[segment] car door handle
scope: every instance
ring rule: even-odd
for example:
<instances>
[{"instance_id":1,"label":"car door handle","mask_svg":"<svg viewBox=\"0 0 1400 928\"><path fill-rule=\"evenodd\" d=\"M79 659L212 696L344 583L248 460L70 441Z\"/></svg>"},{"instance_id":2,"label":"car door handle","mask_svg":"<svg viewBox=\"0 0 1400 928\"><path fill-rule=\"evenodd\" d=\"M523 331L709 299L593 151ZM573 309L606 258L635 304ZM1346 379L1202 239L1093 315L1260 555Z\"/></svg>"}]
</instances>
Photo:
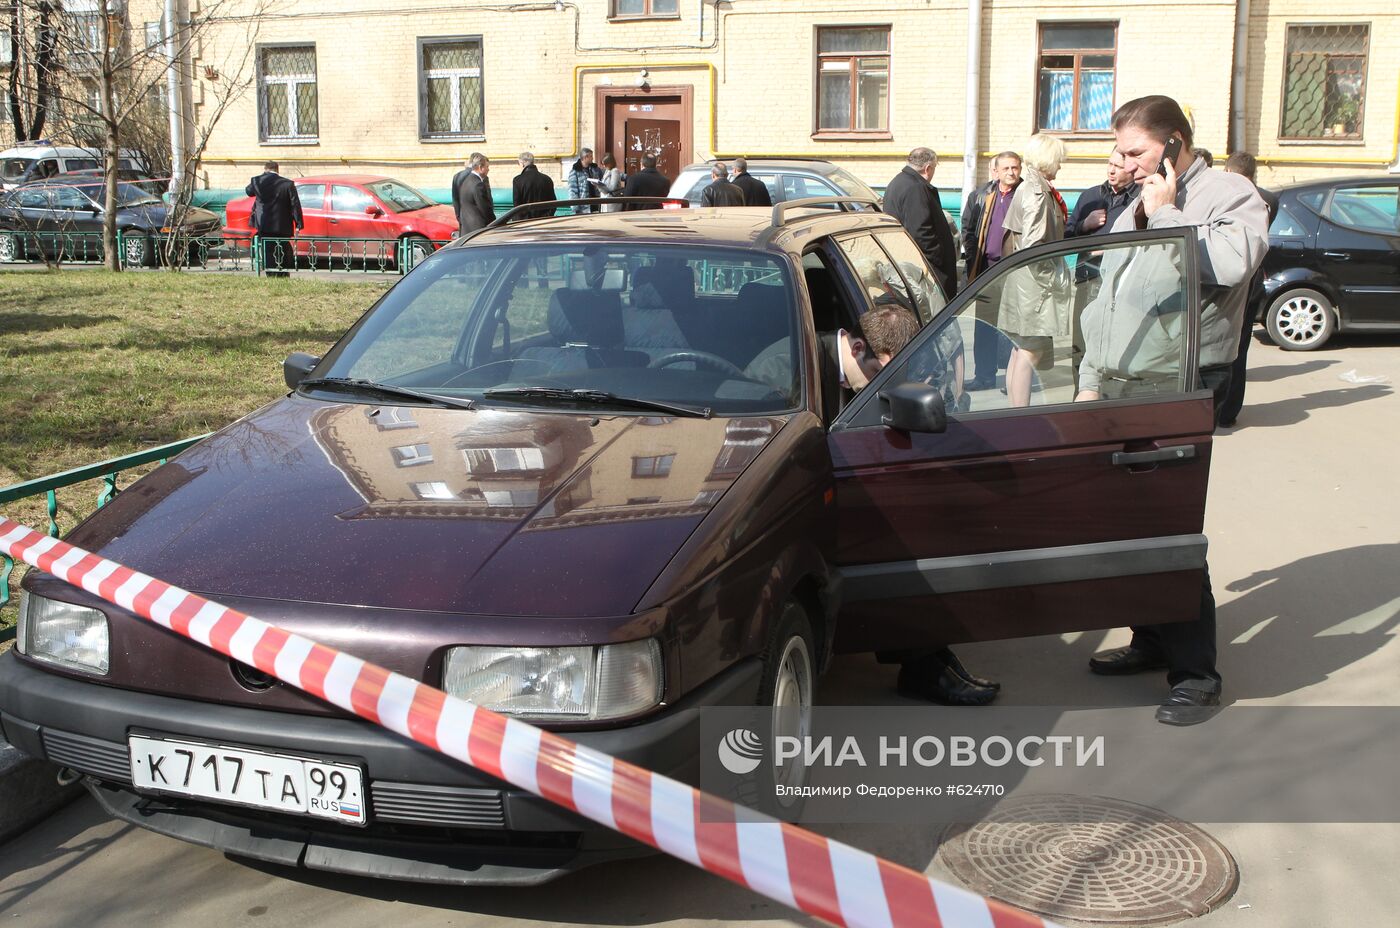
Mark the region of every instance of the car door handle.
<instances>
[{"instance_id":1,"label":"car door handle","mask_svg":"<svg viewBox=\"0 0 1400 928\"><path fill-rule=\"evenodd\" d=\"M331 218L328 220L329 224L339 224L339 220L337 219Z\"/></svg>"},{"instance_id":2,"label":"car door handle","mask_svg":"<svg viewBox=\"0 0 1400 928\"><path fill-rule=\"evenodd\" d=\"M1115 452L1112 456L1112 463L1116 466L1131 466L1188 460L1196 457L1196 447L1192 445L1183 445L1138 452Z\"/></svg>"},{"instance_id":3,"label":"car door handle","mask_svg":"<svg viewBox=\"0 0 1400 928\"><path fill-rule=\"evenodd\" d=\"M1348 261L1352 259L1352 255L1344 252L1324 251L1322 256L1339 261Z\"/></svg>"}]
</instances>

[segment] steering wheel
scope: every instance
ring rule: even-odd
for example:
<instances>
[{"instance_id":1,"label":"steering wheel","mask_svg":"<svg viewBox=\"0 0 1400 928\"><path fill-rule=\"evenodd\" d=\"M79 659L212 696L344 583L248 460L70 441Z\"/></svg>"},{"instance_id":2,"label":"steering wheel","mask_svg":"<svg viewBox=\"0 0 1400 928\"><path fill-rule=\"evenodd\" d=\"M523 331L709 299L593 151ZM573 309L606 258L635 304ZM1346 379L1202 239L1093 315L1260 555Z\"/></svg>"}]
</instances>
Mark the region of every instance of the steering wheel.
<instances>
[{"instance_id":1,"label":"steering wheel","mask_svg":"<svg viewBox=\"0 0 1400 928\"><path fill-rule=\"evenodd\" d=\"M662 368L682 363L692 363L699 367L704 367L723 374L748 379L748 375L740 368L725 358L709 352L693 349L683 349L670 352L651 361L648 368Z\"/></svg>"}]
</instances>

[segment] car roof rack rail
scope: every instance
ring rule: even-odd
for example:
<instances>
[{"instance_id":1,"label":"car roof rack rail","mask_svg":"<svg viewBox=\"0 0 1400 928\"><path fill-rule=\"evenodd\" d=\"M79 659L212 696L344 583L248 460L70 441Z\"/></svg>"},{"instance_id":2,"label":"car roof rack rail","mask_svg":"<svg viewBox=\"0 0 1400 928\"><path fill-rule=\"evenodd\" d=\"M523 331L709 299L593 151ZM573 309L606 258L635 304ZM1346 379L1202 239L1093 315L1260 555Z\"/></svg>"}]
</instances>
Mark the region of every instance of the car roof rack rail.
<instances>
[{"instance_id":1,"label":"car roof rack rail","mask_svg":"<svg viewBox=\"0 0 1400 928\"><path fill-rule=\"evenodd\" d=\"M691 205L684 198L671 197L611 196L535 202L513 207L487 225L464 236L458 240L465 240L487 230L504 226L513 222L540 219L556 218L557 209L586 205L617 205L640 204L653 205L678 204L680 208L687 208ZM544 212L553 206L553 212Z\"/></svg>"},{"instance_id":2,"label":"car roof rack rail","mask_svg":"<svg viewBox=\"0 0 1400 928\"><path fill-rule=\"evenodd\" d=\"M874 198L846 196L847 197L814 197L782 202L774 205L772 209L771 227L780 229L789 219L786 214L790 210L801 208L822 207L836 205L843 211L851 211L857 206L866 206L880 212L880 202Z\"/></svg>"}]
</instances>

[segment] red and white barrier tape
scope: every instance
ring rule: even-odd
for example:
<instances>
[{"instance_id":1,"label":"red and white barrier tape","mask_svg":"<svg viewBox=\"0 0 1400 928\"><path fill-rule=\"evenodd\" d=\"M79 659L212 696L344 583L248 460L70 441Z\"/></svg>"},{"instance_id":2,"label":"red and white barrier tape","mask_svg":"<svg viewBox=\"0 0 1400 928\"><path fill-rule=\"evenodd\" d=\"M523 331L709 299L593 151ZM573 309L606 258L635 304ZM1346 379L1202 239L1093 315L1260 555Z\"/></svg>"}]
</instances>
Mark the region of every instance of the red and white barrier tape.
<instances>
[{"instance_id":1,"label":"red and white barrier tape","mask_svg":"<svg viewBox=\"0 0 1400 928\"><path fill-rule=\"evenodd\" d=\"M1048 921L800 828L745 809L719 798L466 701L213 602L1 517L0 551L230 657L253 666L330 703L676 857L795 908L838 925L889 928L1056 928Z\"/></svg>"}]
</instances>

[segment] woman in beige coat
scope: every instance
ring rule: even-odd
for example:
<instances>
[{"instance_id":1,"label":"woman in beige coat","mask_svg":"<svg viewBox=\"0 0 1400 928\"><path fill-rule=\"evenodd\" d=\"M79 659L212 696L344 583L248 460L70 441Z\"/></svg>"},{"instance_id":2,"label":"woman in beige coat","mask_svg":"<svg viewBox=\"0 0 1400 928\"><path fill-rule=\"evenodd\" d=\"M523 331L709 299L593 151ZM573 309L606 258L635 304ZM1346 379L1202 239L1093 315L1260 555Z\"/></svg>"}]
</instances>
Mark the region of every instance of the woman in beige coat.
<instances>
[{"instance_id":1,"label":"woman in beige coat","mask_svg":"<svg viewBox=\"0 0 1400 928\"><path fill-rule=\"evenodd\" d=\"M1015 344L1007 369L1006 382L1010 406L1029 406L1034 369L1053 364L1053 338L1070 334L1071 286L1067 268L1062 259L1048 259L1017 269L1009 274L1003 287L999 309L999 326ZM1006 232L1004 256L1042 243L1062 240L1065 232L1065 210L1063 200L1052 185L1066 152L1063 142L1054 136L1036 134L1025 147L1022 180L1010 204L1004 224Z\"/></svg>"}]
</instances>

